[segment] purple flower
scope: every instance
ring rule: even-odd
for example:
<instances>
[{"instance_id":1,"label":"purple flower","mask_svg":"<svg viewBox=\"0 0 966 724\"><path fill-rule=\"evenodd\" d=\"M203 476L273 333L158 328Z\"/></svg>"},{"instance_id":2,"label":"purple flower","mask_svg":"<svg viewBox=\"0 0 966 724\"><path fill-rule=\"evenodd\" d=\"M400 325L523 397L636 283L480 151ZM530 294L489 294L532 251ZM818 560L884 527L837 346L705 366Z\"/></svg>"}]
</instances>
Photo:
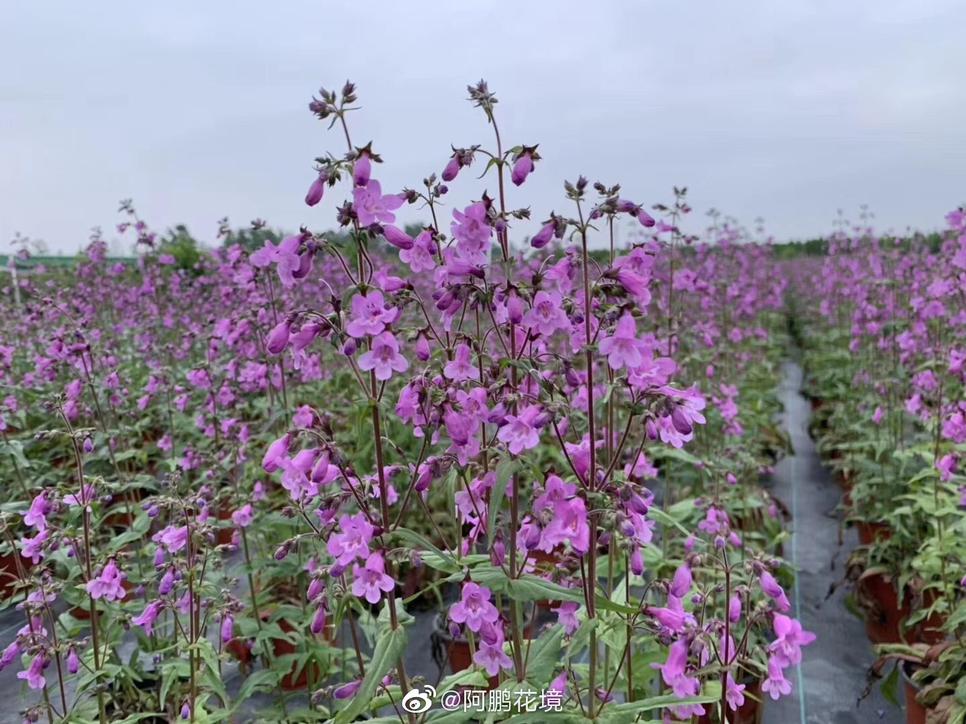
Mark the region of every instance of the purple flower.
<instances>
[{"instance_id":1,"label":"purple flower","mask_svg":"<svg viewBox=\"0 0 966 724\"><path fill-rule=\"evenodd\" d=\"M544 247L550 242L554 235L556 227L556 223L552 221L543 225L539 232L531 239L530 243L533 248L539 249Z\"/></svg>"},{"instance_id":2,"label":"purple flower","mask_svg":"<svg viewBox=\"0 0 966 724\"><path fill-rule=\"evenodd\" d=\"M458 155L454 154L449 160L441 174L442 180L447 183L452 181L456 178L461 166Z\"/></svg>"},{"instance_id":3,"label":"purple flower","mask_svg":"<svg viewBox=\"0 0 966 724\"><path fill-rule=\"evenodd\" d=\"M47 540L49 535L47 530L42 530L37 535L32 538L27 537L21 538L18 542L21 549L21 556L25 558L30 559L33 564L39 563L43 558L43 545Z\"/></svg>"},{"instance_id":4,"label":"purple flower","mask_svg":"<svg viewBox=\"0 0 966 724\"><path fill-rule=\"evenodd\" d=\"M511 179L514 185L519 186L523 184L534 168L534 164L530 152L525 152L517 158L512 168Z\"/></svg>"},{"instance_id":5,"label":"purple flower","mask_svg":"<svg viewBox=\"0 0 966 724\"><path fill-rule=\"evenodd\" d=\"M352 681L336 688L333 692L334 698L338 700L344 700L355 696L362 684L362 679Z\"/></svg>"},{"instance_id":6,"label":"purple flower","mask_svg":"<svg viewBox=\"0 0 966 724\"><path fill-rule=\"evenodd\" d=\"M513 666L513 662L503 649L504 641L503 633L501 629L494 627L495 635L492 641L487 641L485 638L481 640L479 648L473 658L474 663L484 668L491 677L497 675L501 669L510 670Z\"/></svg>"},{"instance_id":7,"label":"purple flower","mask_svg":"<svg viewBox=\"0 0 966 724\"><path fill-rule=\"evenodd\" d=\"M160 595L166 595L170 593L174 586L176 580L174 571L172 568L168 568L159 583L158 591Z\"/></svg>"},{"instance_id":8,"label":"purple flower","mask_svg":"<svg viewBox=\"0 0 966 724\"><path fill-rule=\"evenodd\" d=\"M773 700L777 700L783 695L790 695L792 691L791 683L784 677L783 668L778 660L774 657L769 659L767 668L768 672L768 676L762 684L762 690L770 695Z\"/></svg>"},{"instance_id":9,"label":"purple flower","mask_svg":"<svg viewBox=\"0 0 966 724\"><path fill-rule=\"evenodd\" d=\"M730 623L736 623L740 620L742 612L742 602L739 594L734 594L729 601L729 608L728 615Z\"/></svg>"},{"instance_id":10,"label":"purple flower","mask_svg":"<svg viewBox=\"0 0 966 724\"><path fill-rule=\"evenodd\" d=\"M694 623L694 618L679 607L674 608L650 607L646 611L653 617L664 627L672 633L683 633L688 622Z\"/></svg>"},{"instance_id":11,"label":"purple flower","mask_svg":"<svg viewBox=\"0 0 966 724\"><path fill-rule=\"evenodd\" d=\"M655 668L660 670L665 684L672 689L674 695L680 698L687 698L696 695L701 687L697 678L687 675L686 671L688 658L688 641L682 638L677 640L670 646L667 659L663 665L651 664Z\"/></svg>"},{"instance_id":12,"label":"purple flower","mask_svg":"<svg viewBox=\"0 0 966 724\"><path fill-rule=\"evenodd\" d=\"M414 245L414 241L410 236L400 229L391 225L383 225L383 234L388 243L401 250L410 250Z\"/></svg>"},{"instance_id":13,"label":"purple flower","mask_svg":"<svg viewBox=\"0 0 966 724\"><path fill-rule=\"evenodd\" d=\"M339 518L338 527L343 532L330 535L327 545L328 553L334 557L339 565L346 567L356 559L365 560L369 554L369 544L373 536L374 528L368 521L364 513L360 512L352 516L344 515Z\"/></svg>"},{"instance_id":14,"label":"purple flower","mask_svg":"<svg viewBox=\"0 0 966 724\"><path fill-rule=\"evenodd\" d=\"M274 354L279 354L284 350L288 342L290 333L291 326L290 321L286 319L281 322L271 329L266 340L266 347L269 353Z\"/></svg>"},{"instance_id":15,"label":"purple flower","mask_svg":"<svg viewBox=\"0 0 966 724\"><path fill-rule=\"evenodd\" d=\"M159 599L148 604L142 613L138 616L132 619L132 623L142 628L148 636L152 635L154 625L162 609L162 603Z\"/></svg>"},{"instance_id":16,"label":"purple flower","mask_svg":"<svg viewBox=\"0 0 966 724\"><path fill-rule=\"evenodd\" d=\"M187 545L188 535L188 526L168 526L154 536L153 540L161 544L167 549L169 553L175 553L183 548Z\"/></svg>"},{"instance_id":17,"label":"purple flower","mask_svg":"<svg viewBox=\"0 0 966 724\"><path fill-rule=\"evenodd\" d=\"M71 646L68 652L67 660L66 660L68 672L72 674L76 674L80 667L80 661L75 648Z\"/></svg>"},{"instance_id":18,"label":"purple flower","mask_svg":"<svg viewBox=\"0 0 966 724\"><path fill-rule=\"evenodd\" d=\"M645 343L636 337L636 324L632 314L626 313L621 317L613 334L601 339L599 345L600 352L608 357L608 364L612 369L617 370L625 367L629 370L635 369L641 366L648 351Z\"/></svg>"},{"instance_id":19,"label":"purple flower","mask_svg":"<svg viewBox=\"0 0 966 724\"><path fill-rule=\"evenodd\" d=\"M400 207L405 200L397 195L383 195L379 181L371 180L364 186L357 186L353 192L355 211L361 226L366 227L376 223L389 224L395 222L395 216L392 212Z\"/></svg>"},{"instance_id":20,"label":"purple flower","mask_svg":"<svg viewBox=\"0 0 966 724\"><path fill-rule=\"evenodd\" d=\"M401 261L409 265L410 269L415 273L422 271L432 271L436 266L436 260L435 255L438 249L430 231L424 230L413 239L412 247L405 249L401 249L399 256Z\"/></svg>"},{"instance_id":21,"label":"purple flower","mask_svg":"<svg viewBox=\"0 0 966 724\"><path fill-rule=\"evenodd\" d=\"M320 603L316 610L310 625L310 629L312 633L318 635L324 630L326 623L326 610L324 605Z\"/></svg>"},{"instance_id":22,"label":"purple flower","mask_svg":"<svg viewBox=\"0 0 966 724\"><path fill-rule=\"evenodd\" d=\"M42 690L46 684L46 681L43 672L48 663L46 657L42 654L37 654L32 660L27 670L18 672L17 678L26 681L29 687L34 690Z\"/></svg>"},{"instance_id":23,"label":"purple flower","mask_svg":"<svg viewBox=\"0 0 966 724\"><path fill-rule=\"evenodd\" d=\"M491 594L489 589L471 581L463 584L460 601L450 607L449 618L456 623L465 624L472 632L479 632L484 624L495 624L499 618L499 613L495 606L490 602Z\"/></svg>"},{"instance_id":24,"label":"purple flower","mask_svg":"<svg viewBox=\"0 0 966 724\"><path fill-rule=\"evenodd\" d=\"M498 430L498 439L507 444L510 452L515 455L519 454L525 450L535 447L539 444L540 435L535 423L542 412L538 405L528 405L517 415L506 415L504 425Z\"/></svg>"},{"instance_id":25,"label":"purple flower","mask_svg":"<svg viewBox=\"0 0 966 724\"><path fill-rule=\"evenodd\" d=\"M577 615L580 605L576 602L570 601L560 602L557 608L553 609L557 614L558 618L558 622L563 628L567 635L573 635L578 629L580 625Z\"/></svg>"},{"instance_id":26,"label":"purple flower","mask_svg":"<svg viewBox=\"0 0 966 724\"><path fill-rule=\"evenodd\" d=\"M46 515L52 511L53 507L52 503L48 497L47 492L44 491L34 497L28 510L24 515L23 520L25 525L36 528L40 532L44 531L47 526Z\"/></svg>"},{"instance_id":27,"label":"purple flower","mask_svg":"<svg viewBox=\"0 0 966 724\"><path fill-rule=\"evenodd\" d=\"M93 500L95 493L95 489L93 485L87 484L85 483L82 489L79 493L69 494L65 496L63 500L64 504L72 507L80 505L85 505L89 503Z\"/></svg>"},{"instance_id":28,"label":"purple flower","mask_svg":"<svg viewBox=\"0 0 966 724\"><path fill-rule=\"evenodd\" d=\"M760 578L760 583L765 594L774 600L779 611L786 612L791 607L784 590L774 577L767 571L762 571Z\"/></svg>"},{"instance_id":29,"label":"purple flower","mask_svg":"<svg viewBox=\"0 0 966 724\"><path fill-rule=\"evenodd\" d=\"M356 563L353 567L353 573L352 594L358 597L363 597L371 604L376 604L381 600L383 593L392 591L395 586L393 579L385 573L385 565L383 557L380 552L373 552L367 559L363 568Z\"/></svg>"},{"instance_id":30,"label":"purple flower","mask_svg":"<svg viewBox=\"0 0 966 724\"><path fill-rule=\"evenodd\" d=\"M562 295L558 292L540 291L535 295L532 306L525 316L523 321L529 329L537 332L545 337L549 336L559 329L569 330L571 325L563 306Z\"/></svg>"},{"instance_id":31,"label":"purple flower","mask_svg":"<svg viewBox=\"0 0 966 724\"><path fill-rule=\"evenodd\" d=\"M17 658L21 651L20 646L17 640L15 640L8 644L0 655L0 671L4 670L7 667Z\"/></svg>"},{"instance_id":32,"label":"purple flower","mask_svg":"<svg viewBox=\"0 0 966 724\"><path fill-rule=\"evenodd\" d=\"M358 364L359 368L365 371L374 370L376 379L382 381L389 380L394 372L403 372L408 369L409 364L405 357L399 353L399 343L391 332L387 331L372 339L372 346L370 350L359 357Z\"/></svg>"},{"instance_id":33,"label":"purple flower","mask_svg":"<svg viewBox=\"0 0 966 724\"><path fill-rule=\"evenodd\" d=\"M669 590L669 594L680 600L684 598L690 590L692 585L692 575L688 564L682 564L675 571Z\"/></svg>"},{"instance_id":34,"label":"purple flower","mask_svg":"<svg viewBox=\"0 0 966 724\"><path fill-rule=\"evenodd\" d=\"M817 639L813 632L803 630L801 623L797 620L776 612L773 618L773 628L777 638L769 645L768 650L783 667L799 664L801 660L801 647L808 645Z\"/></svg>"},{"instance_id":35,"label":"purple flower","mask_svg":"<svg viewBox=\"0 0 966 724\"><path fill-rule=\"evenodd\" d=\"M311 184L305 197L305 203L311 207L319 203L323 197L325 178L321 173Z\"/></svg>"},{"instance_id":36,"label":"purple flower","mask_svg":"<svg viewBox=\"0 0 966 724\"><path fill-rule=\"evenodd\" d=\"M465 208L462 212L457 210L453 211L454 221L451 225L451 231L458 244L458 248L464 255L463 261L469 262L486 256L493 230L489 223L486 207L483 202L477 202Z\"/></svg>"},{"instance_id":37,"label":"purple flower","mask_svg":"<svg viewBox=\"0 0 966 724\"><path fill-rule=\"evenodd\" d=\"M353 167L353 181L356 186L366 186L369 182L371 174L371 162L368 153L361 153L356 160Z\"/></svg>"},{"instance_id":38,"label":"purple flower","mask_svg":"<svg viewBox=\"0 0 966 724\"><path fill-rule=\"evenodd\" d=\"M246 504L246 505L232 513L232 520L236 526L243 528L250 526L253 521L253 508L251 504Z\"/></svg>"},{"instance_id":39,"label":"purple flower","mask_svg":"<svg viewBox=\"0 0 966 724\"><path fill-rule=\"evenodd\" d=\"M957 457L953 454L946 454L939 459L936 463L936 468L940 474L940 479L944 482L951 480L955 472L957 464Z\"/></svg>"},{"instance_id":40,"label":"purple flower","mask_svg":"<svg viewBox=\"0 0 966 724\"><path fill-rule=\"evenodd\" d=\"M473 379L478 373L477 368L473 364L471 348L466 344L462 343L456 347L454 359L446 364L443 371L445 377L457 382Z\"/></svg>"},{"instance_id":41,"label":"purple flower","mask_svg":"<svg viewBox=\"0 0 966 724\"><path fill-rule=\"evenodd\" d=\"M301 405L293 416L293 426L300 428L311 428L315 418L313 410L309 405Z\"/></svg>"},{"instance_id":42,"label":"purple flower","mask_svg":"<svg viewBox=\"0 0 966 724\"><path fill-rule=\"evenodd\" d=\"M223 617L220 632L222 643L228 643L234 636L234 621L232 616L226 613Z\"/></svg>"},{"instance_id":43,"label":"purple flower","mask_svg":"<svg viewBox=\"0 0 966 724\"><path fill-rule=\"evenodd\" d=\"M352 337L361 338L368 336L377 335L384 331L387 325L392 323L398 317L398 310L386 304L382 293L377 290L371 290L366 294L358 294L352 297L351 308L352 316L346 326L346 330Z\"/></svg>"},{"instance_id":44,"label":"purple flower","mask_svg":"<svg viewBox=\"0 0 966 724\"><path fill-rule=\"evenodd\" d=\"M736 712L745 703L745 697L743 693L746 688L745 684L737 685L729 671L726 677L726 698L729 708Z\"/></svg>"},{"instance_id":45,"label":"purple flower","mask_svg":"<svg viewBox=\"0 0 966 724\"><path fill-rule=\"evenodd\" d=\"M578 554L585 554L589 549L589 529L586 506L582 498L576 497L566 501L560 501L555 504L553 510L553 517L550 523L544 531L542 542L542 549L548 552L562 543L568 542Z\"/></svg>"},{"instance_id":46,"label":"purple flower","mask_svg":"<svg viewBox=\"0 0 966 724\"><path fill-rule=\"evenodd\" d=\"M262 461L262 466L265 471L271 473L276 471L280 466L281 460L287 456L291 439L291 435L287 433L272 443L267 450Z\"/></svg>"},{"instance_id":47,"label":"purple flower","mask_svg":"<svg viewBox=\"0 0 966 724\"><path fill-rule=\"evenodd\" d=\"M116 601L125 597L126 592L123 586L123 582L126 576L117 566L115 561L112 557L104 567L99 575L87 583L86 588L92 599L104 598L109 601Z\"/></svg>"}]
</instances>

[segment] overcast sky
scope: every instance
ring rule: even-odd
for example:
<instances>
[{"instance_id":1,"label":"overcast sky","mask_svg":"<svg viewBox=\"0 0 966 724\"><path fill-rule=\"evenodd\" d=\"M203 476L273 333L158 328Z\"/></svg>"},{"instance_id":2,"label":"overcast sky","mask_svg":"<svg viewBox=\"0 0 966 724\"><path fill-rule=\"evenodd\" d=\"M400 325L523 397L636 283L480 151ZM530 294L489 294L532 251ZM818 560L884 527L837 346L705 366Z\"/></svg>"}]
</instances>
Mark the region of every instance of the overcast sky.
<instances>
[{"instance_id":1,"label":"overcast sky","mask_svg":"<svg viewBox=\"0 0 966 724\"><path fill-rule=\"evenodd\" d=\"M545 160L511 204L530 204L539 219L563 206L561 181L579 174L623 186L627 196L648 204L669 199L672 184L686 185L697 213L691 227L704 226L704 211L713 206L750 224L759 215L777 239L804 238L828 231L838 207L854 216L859 204L870 204L882 229L937 228L946 211L966 201L966 48L961 1L951 0L668 2L488 2L471 0L336 2L7 2L0 9L0 251L7 251L15 231L45 240L53 251L76 252L96 224L113 230L118 199L130 197L154 229L184 222L202 240L212 243L220 216L238 226L258 216L286 229L332 226L334 199L309 210L302 201L316 155L345 148L305 107L320 85L338 88L348 77L357 83L362 109L351 121L356 143L372 140L387 162L375 171L387 190L415 184L445 164L450 146L491 142L482 114L465 101L465 85L484 76L499 97L498 114L507 143L539 144ZM462 176L452 186L452 204L478 196L482 186Z\"/></svg>"}]
</instances>

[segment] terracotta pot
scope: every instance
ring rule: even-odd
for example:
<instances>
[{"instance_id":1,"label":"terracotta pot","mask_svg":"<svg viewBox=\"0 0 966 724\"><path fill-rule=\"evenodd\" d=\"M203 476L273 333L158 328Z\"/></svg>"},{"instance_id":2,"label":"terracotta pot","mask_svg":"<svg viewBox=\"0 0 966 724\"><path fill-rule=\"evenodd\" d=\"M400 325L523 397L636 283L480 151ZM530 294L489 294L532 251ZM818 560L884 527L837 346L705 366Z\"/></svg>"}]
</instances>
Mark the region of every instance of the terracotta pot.
<instances>
[{"instance_id":1,"label":"terracotta pot","mask_svg":"<svg viewBox=\"0 0 966 724\"><path fill-rule=\"evenodd\" d=\"M229 521L230 525L223 527L218 527L215 534L217 545L226 545L231 543L235 529L232 519L232 509L226 504L219 508L217 516L218 520L223 521Z\"/></svg>"},{"instance_id":2,"label":"terracotta pot","mask_svg":"<svg viewBox=\"0 0 966 724\"><path fill-rule=\"evenodd\" d=\"M859 585L872 605L866 612L866 630L868 638L874 643L881 644L902 642L901 626L903 620L909 616L909 606L905 603L900 606L897 592L891 580L880 574L860 578Z\"/></svg>"},{"instance_id":3,"label":"terracotta pot","mask_svg":"<svg viewBox=\"0 0 966 724\"><path fill-rule=\"evenodd\" d=\"M744 704L736 712L728 711L728 724L760 724L762 718L763 708L761 700L761 680L743 682L746 684ZM710 712L716 705L710 704L705 706L707 713L697 718L697 724L711 724L718 721L717 715L712 716Z\"/></svg>"},{"instance_id":4,"label":"terracotta pot","mask_svg":"<svg viewBox=\"0 0 966 724\"><path fill-rule=\"evenodd\" d=\"M31 559L23 558L18 551L14 550L13 552L6 554L0 556L0 599L4 600L12 596L15 592L17 583L19 579L17 561L18 557L25 572L29 571L33 565Z\"/></svg>"},{"instance_id":5,"label":"terracotta pot","mask_svg":"<svg viewBox=\"0 0 966 724\"><path fill-rule=\"evenodd\" d=\"M917 695L921 688L911 680L911 671L909 671L909 662L903 662L901 666L901 670L904 688L904 694L906 710L906 724L926 724L927 709L917 700Z\"/></svg>"},{"instance_id":6,"label":"terracotta pot","mask_svg":"<svg viewBox=\"0 0 966 724\"><path fill-rule=\"evenodd\" d=\"M280 684L284 690L292 691L306 688L309 684L309 674L311 668L313 674L312 680L317 683L322 673L317 664L309 663L295 676L295 663L288 673L281 679ZM234 638L226 644L225 649L244 666L250 666L255 657L250 641L242 638ZM284 639L272 639L273 657L277 658L282 656L296 654L297 646ZM324 640L334 644L336 638L334 626L328 623L323 631L322 636ZM283 619L279 623L280 628L288 634L297 630L287 621ZM262 621L268 621L269 614L262 614Z\"/></svg>"},{"instance_id":7,"label":"terracotta pot","mask_svg":"<svg viewBox=\"0 0 966 724\"><path fill-rule=\"evenodd\" d=\"M882 523L868 522L857 522L856 527L860 544L865 545L869 545L878 540L886 540L890 538L892 533L888 526Z\"/></svg>"}]
</instances>

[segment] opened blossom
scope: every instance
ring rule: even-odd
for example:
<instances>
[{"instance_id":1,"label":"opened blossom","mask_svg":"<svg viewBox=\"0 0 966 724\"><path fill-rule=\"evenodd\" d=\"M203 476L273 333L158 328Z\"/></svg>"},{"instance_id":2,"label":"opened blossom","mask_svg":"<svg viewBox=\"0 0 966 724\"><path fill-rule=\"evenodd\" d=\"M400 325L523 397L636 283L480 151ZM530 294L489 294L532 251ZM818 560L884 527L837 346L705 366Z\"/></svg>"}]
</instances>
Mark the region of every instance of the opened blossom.
<instances>
[{"instance_id":1,"label":"opened blossom","mask_svg":"<svg viewBox=\"0 0 966 724\"><path fill-rule=\"evenodd\" d=\"M361 226L369 226L376 223L391 224L396 220L393 212L403 204L404 200L398 195L391 194L383 195L380 182L371 179L366 185L356 187L353 192L354 208Z\"/></svg>"},{"instance_id":2,"label":"opened blossom","mask_svg":"<svg viewBox=\"0 0 966 724\"><path fill-rule=\"evenodd\" d=\"M382 554L375 552L368 556L364 566L353 565L353 573L352 592L355 596L363 598L371 604L375 604L379 602L384 594L393 590L395 586L393 579L385 573L385 564Z\"/></svg>"},{"instance_id":3,"label":"opened blossom","mask_svg":"<svg viewBox=\"0 0 966 724\"><path fill-rule=\"evenodd\" d=\"M376 379L382 381L390 379L394 373L405 372L409 367L409 362L400 352L399 344L396 338L392 333L387 331L373 338L371 349L359 357L358 364L359 368L364 371L374 371Z\"/></svg>"},{"instance_id":4,"label":"opened blossom","mask_svg":"<svg viewBox=\"0 0 966 724\"><path fill-rule=\"evenodd\" d=\"M463 584L460 601L450 607L449 616L452 621L461 624L465 624L472 632L479 632L483 624L495 624L499 618L499 613L495 606L490 602L491 596L490 590L471 581Z\"/></svg>"},{"instance_id":5,"label":"opened blossom","mask_svg":"<svg viewBox=\"0 0 966 724\"><path fill-rule=\"evenodd\" d=\"M116 564L115 560L111 558L98 575L86 584L86 589L93 599L103 598L109 601L116 601L125 597L126 593L123 584L126 577Z\"/></svg>"}]
</instances>

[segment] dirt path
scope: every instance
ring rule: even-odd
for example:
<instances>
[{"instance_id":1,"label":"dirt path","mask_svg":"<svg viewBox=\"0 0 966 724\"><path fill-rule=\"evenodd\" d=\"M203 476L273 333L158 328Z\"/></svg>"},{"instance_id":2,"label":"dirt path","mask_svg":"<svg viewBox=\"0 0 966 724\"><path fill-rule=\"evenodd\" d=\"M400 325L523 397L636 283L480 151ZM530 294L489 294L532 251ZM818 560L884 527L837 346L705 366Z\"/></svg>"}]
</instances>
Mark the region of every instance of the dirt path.
<instances>
[{"instance_id":1,"label":"dirt path","mask_svg":"<svg viewBox=\"0 0 966 724\"><path fill-rule=\"evenodd\" d=\"M842 586L831 598L825 599L830 586L841 577L846 557L857 544L854 530L845 530L843 546L839 546L840 515L834 512L842 491L821 463L807 429L810 416L810 405L800 392L802 370L797 363L790 362L785 365L780 395L785 408L784 424L791 437L794 453L777 465L770 488L793 511L792 538L786 545L785 554L799 569L798 583L792 597L794 607L805 628L817 634L818 640L804 651L804 661L799 673L792 679L793 695L778 702L768 701L765 711L765 724L867 724L875 722L904 724L904 712L886 702L877 688L862 702L857 701L866 684L866 672L873 659L873 652L862 622L848 611L844 604L846 589Z\"/></svg>"}]
</instances>

